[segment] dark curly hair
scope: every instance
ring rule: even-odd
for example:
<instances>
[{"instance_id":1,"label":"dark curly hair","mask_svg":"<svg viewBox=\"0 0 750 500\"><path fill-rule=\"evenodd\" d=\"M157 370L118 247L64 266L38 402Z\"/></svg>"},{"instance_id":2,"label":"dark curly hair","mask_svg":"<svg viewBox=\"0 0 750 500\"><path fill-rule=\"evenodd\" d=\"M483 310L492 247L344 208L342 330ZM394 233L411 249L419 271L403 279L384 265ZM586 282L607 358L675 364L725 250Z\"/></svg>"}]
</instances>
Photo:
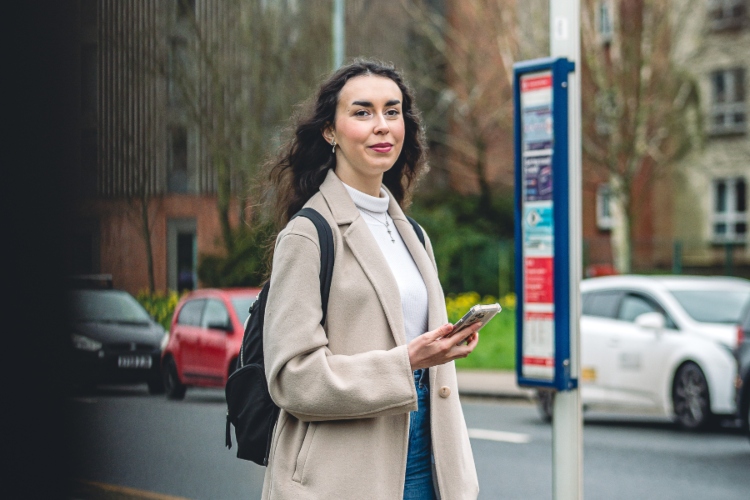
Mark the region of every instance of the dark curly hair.
<instances>
[{"instance_id":1,"label":"dark curly hair","mask_svg":"<svg viewBox=\"0 0 750 500\"><path fill-rule=\"evenodd\" d=\"M418 110L414 104L412 91L399 72L392 66L378 61L357 59L350 64L343 66L322 83L314 101L303 115L297 117L293 135L280 150L280 155L266 165L269 175L272 210L278 231L284 227L290 219L318 190L329 170L336 167L336 158L331 152L331 147L321 133L334 122L340 93L345 84L354 77L373 75L389 78L397 84L403 95L402 110L405 127L404 145L396 163L383 175L383 183L402 207L408 206L416 181L426 168L426 147Z\"/></svg>"}]
</instances>

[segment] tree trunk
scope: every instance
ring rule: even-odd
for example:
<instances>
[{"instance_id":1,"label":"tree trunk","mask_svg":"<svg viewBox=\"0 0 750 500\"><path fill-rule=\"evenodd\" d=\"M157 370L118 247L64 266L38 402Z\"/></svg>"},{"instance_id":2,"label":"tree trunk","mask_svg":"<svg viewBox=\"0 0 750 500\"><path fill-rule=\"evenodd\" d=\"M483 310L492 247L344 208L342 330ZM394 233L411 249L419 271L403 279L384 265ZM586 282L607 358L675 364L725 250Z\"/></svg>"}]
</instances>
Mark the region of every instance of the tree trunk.
<instances>
[{"instance_id":1,"label":"tree trunk","mask_svg":"<svg viewBox=\"0 0 750 500\"><path fill-rule=\"evenodd\" d=\"M611 233L611 243L613 255L613 260L615 268L620 274L626 274L631 272L632 259L631 210L631 204L630 193L628 187L619 176L613 174L610 178L610 186L612 194L612 217L614 221Z\"/></svg>"},{"instance_id":2,"label":"tree trunk","mask_svg":"<svg viewBox=\"0 0 750 500\"><path fill-rule=\"evenodd\" d=\"M148 196L142 196L140 201L141 203L141 226L145 245L147 264L149 287L150 292L154 293L156 289L155 284L153 260L153 252L151 238L151 233L150 220L148 210Z\"/></svg>"},{"instance_id":3,"label":"tree trunk","mask_svg":"<svg viewBox=\"0 0 750 500\"><path fill-rule=\"evenodd\" d=\"M216 162L218 178L217 206L220 225L225 247L228 253L232 253L234 243L232 233L229 214L230 210L231 194L231 178L229 165L225 158L219 157Z\"/></svg>"}]
</instances>

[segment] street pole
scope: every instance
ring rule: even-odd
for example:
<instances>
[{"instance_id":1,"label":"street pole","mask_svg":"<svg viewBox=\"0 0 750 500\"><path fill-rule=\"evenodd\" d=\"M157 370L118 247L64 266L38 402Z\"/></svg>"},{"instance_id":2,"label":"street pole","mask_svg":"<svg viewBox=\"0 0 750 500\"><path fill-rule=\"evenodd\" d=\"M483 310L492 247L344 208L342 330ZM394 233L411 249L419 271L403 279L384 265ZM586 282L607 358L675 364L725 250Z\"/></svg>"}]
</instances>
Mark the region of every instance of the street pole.
<instances>
[{"instance_id":1,"label":"street pole","mask_svg":"<svg viewBox=\"0 0 750 500\"><path fill-rule=\"evenodd\" d=\"M582 222L581 207L581 109L580 0L550 0L550 53L553 58L564 57L575 64L574 72L569 75L568 107L569 195L570 314L570 377L580 380L579 356L580 352L580 291L579 286L581 275L582 239L581 226ZM553 499L558 500L579 500L583 498L582 482L583 447L582 414L580 388L558 391L554 400L553 416Z\"/></svg>"},{"instance_id":2,"label":"street pole","mask_svg":"<svg viewBox=\"0 0 750 500\"><path fill-rule=\"evenodd\" d=\"M335 71L343 65L345 54L345 17L344 0L334 0L332 22L332 43L333 65L333 70Z\"/></svg>"}]
</instances>

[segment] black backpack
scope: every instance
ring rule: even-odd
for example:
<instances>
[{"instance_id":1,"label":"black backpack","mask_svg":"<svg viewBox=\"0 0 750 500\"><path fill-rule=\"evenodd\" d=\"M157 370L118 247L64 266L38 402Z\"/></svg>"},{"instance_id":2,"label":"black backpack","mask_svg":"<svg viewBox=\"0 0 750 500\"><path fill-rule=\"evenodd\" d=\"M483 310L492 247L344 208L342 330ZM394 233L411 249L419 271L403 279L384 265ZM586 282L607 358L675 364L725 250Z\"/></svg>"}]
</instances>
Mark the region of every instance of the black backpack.
<instances>
[{"instance_id":1,"label":"black backpack","mask_svg":"<svg viewBox=\"0 0 750 500\"><path fill-rule=\"evenodd\" d=\"M270 285L270 279L262 289L256 300L250 308L250 315L247 321L236 369L228 378L225 390L228 409L226 424L226 446L231 449L232 445L230 424L234 426L237 445L237 457L265 466L268 464L273 431L280 409L273 401L269 393L265 373L263 354L263 327L267 298ZM323 313L320 325L325 324L334 260L334 250L332 230L327 221L316 211L310 208L303 208L292 217L302 216L312 220L318 233L321 255L320 286ZM407 217L414 229L421 243L425 244L424 236L420 227L413 219Z\"/></svg>"}]
</instances>

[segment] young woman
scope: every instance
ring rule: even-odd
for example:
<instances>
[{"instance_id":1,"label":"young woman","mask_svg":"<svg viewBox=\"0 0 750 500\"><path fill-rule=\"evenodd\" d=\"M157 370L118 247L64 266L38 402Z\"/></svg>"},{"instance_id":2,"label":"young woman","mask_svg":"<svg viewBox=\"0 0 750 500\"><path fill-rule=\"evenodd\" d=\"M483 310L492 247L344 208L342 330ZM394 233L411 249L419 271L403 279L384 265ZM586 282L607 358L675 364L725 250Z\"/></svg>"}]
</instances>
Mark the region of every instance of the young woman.
<instances>
[{"instance_id":1,"label":"young woman","mask_svg":"<svg viewBox=\"0 0 750 500\"><path fill-rule=\"evenodd\" d=\"M478 343L476 325L452 334L429 237L423 247L402 210L425 163L422 130L410 90L393 67L370 61L356 61L333 74L320 88L312 111L299 121L294 135L270 170L276 210L281 227L274 250L272 275L264 328L264 354L270 395L282 410L274 432L263 491L263 499L475 499L479 493L476 472L457 389L454 360L468 355ZM314 208L326 218L333 230L335 259L325 327L320 325L322 315L319 282L320 259L317 232L312 222L304 218L289 219L304 206Z\"/></svg>"}]
</instances>

